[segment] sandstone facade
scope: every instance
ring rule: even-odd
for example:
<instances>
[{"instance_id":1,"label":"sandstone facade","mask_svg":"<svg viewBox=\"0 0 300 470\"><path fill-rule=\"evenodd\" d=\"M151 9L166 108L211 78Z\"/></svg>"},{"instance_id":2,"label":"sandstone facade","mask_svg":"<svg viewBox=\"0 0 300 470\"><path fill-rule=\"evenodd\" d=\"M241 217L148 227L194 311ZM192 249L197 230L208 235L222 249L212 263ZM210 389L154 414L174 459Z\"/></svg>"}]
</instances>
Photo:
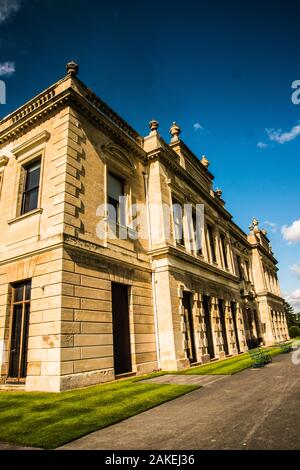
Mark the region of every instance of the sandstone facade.
<instances>
[{"instance_id":1,"label":"sandstone facade","mask_svg":"<svg viewBox=\"0 0 300 470\"><path fill-rule=\"evenodd\" d=\"M159 369L178 370L193 364L240 353L259 344L269 344L289 338L278 281L276 263L267 236L254 219L248 235L235 225L219 190L213 191L213 178L205 157L200 161L180 139L180 128L174 123L171 129L172 140L168 145L158 133L158 122L150 121L150 134L143 138L77 78L77 64L69 63L65 77L0 122L0 367L2 383L23 383L27 390L59 391L111 380L124 373L140 374ZM203 243L201 249L196 248L190 223L184 215L182 240L177 240L172 203L204 205ZM103 206L119 185L122 189L125 205L122 223L113 224ZM113 286L127 286L123 304L118 301L118 294L112 295ZM139 224L135 226L134 206L138 206ZM127 365L123 362L122 347L127 358ZM116 186L112 189L107 188L110 180ZM118 237L112 235L117 225ZM168 206L170 211L159 211Z\"/></svg>"}]
</instances>

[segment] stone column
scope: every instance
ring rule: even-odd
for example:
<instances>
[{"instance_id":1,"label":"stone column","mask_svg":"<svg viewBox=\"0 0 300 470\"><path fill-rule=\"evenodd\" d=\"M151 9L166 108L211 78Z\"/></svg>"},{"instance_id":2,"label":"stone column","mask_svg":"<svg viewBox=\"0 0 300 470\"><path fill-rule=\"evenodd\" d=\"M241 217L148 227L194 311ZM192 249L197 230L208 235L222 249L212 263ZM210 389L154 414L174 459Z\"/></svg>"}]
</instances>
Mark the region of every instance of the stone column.
<instances>
[{"instance_id":1,"label":"stone column","mask_svg":"<svg viewBox=\"0 0 300 470\"><path fill-rule=\"evenodd\" d=\"M201 334L202 334L202 326L201 307L201 303L198 298L202 295L197 293L199 292L195 292L193 296L192 309L193 320L194 326L194 333L196 346L196 350L197 360L198 362L202 361L202 356L203 342Z\"/></svg>"},{"instance_id":2,"label":"stone column","mask_svg":"<svg viewBox=\"0 0 300 470\"><path fill-rule=\"evenodd\" d=\"M183 361L183 365L184 367L188 367L189 363L188 352L189 346L187 337L187 327L185 319L185 312L183 303L182 299L183 295L183 291L180 287L179 291L180 303L179 311L180 315L180 331L182 335L183 347L183 358L181 358ZM175 348L176 350L176 346L175 344ZM178 345L178 340L177 343Z\"/></svg>"},{"instance_id":3,"label":"stone column","mask_svg":"<svg viewBox=\"0 0 300 470\"><path fill-rule=\"evenodd\" d=\"M223 260L221 255L220 244L220 235L218 230L214 228L213 233L215 244L215 248L217 263L220 268L223 268Z\"/></svg>"},{"instance_id":4,"label":"stone column","mask_svg":"<svg viewBox=\"0 0 300 470\"><path fill-rule=\"evenodd\" d=\"M226 324L227 338L229 349L229 354L233 354L234 355L238 354L238 352L236 342L235 334L233 322L233 313L232 313L230 301L226 300L224 305L225 311L225 320Z\"/></svg>"},{"instance_id":5,"label":"stone column","mask_svg":"<svg viewBox=\"0 0 300 470\"><path fill-rule=\"evenodd\" d=\"M221 330L220 316L219 311L218 304L218 300L216 297L212 297L211 300L211 310L212 328L214 345L215 349L216 357L219 357L220 359L225 358L226 355L225 355L222 335Z\"/></svg>"},{"instance_id":6,"label":"stone column","mask_svg":"<svg viewBox=\"0 0 300 470\"><path fill-rule=\"evenodd\" d=\"M248 348L246 340L246 334L244 321L243 316L243 311L242 306L240 302L237 302L236 305L237 326L239 341L240 347L240 351L243 352L248 350Z\"/></svg>"},{"instance_id":7,"label":"stone column","mask_svg":"<svg viewBox=\"0 0 300 470\"><path fill-rule=\"evenodd\" d=\"M289 339L290 338L289 333L287 321L285 313L283 312L284 329L285 331L286 339Z\"/></svg>"},{"instance_id":8,"label":"stone column","mask_svg":"<svg viewBox=\"0 0 300 470\"><path fill-rule=\"evenodd\" d=\"M208 342L206 334L205 314L203 304L203 294L199 292L198 296L199 314L200 314L199 318L200 328L200 342L202 354L201 357L201 363L205 363L210 361L210 356L208 352Z\"/></svg>"},{"instance_id":9,"label":"stone column","mask_svg":"<svg viewBox=\"0 0 300 470\"><path fill-rule=\"evenodd\" d=\"M279 341L280 340L278 324L278 315L277 311L275 312L274 313L274 323L275 335L276 341Z\"/></svg>"}]
</instances>

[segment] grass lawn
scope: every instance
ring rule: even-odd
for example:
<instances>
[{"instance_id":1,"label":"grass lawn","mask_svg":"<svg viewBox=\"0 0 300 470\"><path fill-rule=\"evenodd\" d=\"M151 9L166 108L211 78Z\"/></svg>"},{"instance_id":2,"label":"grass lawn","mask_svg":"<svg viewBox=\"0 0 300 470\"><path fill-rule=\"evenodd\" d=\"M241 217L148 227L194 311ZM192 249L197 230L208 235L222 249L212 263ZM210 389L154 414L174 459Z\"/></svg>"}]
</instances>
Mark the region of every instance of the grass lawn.
<instances>
[{"instance_id":1,"label":"grass lawn","mask_svg":"<svg viewBox=\"0 0 300 470\"><path fill-rule=\"evenodd\" d=\"M248 353L244 353L233 357L199 366L196 366L186 370L180 372L180 374L195 375L231 375L239 372L252 366L252 361ZM275 356L281 353L281 349L277 347L271 347L269 348L264 348L264 351L268 352L271 356Z\"/></svg>"},{"instance_id":2,"label":"grass lawn","mask_svg":"<svg viewBox=\"0 0 300 470\"><path fill-rule=\"evenodd\" d=\"M125 419L170 400L197 389L197 386L183 385L150 384L138 383L145 376L90 387L78 390L59 393L31 392L0 392L0 441L50 449L55 448L67 442Z\"/></svg>"}]
</instances>

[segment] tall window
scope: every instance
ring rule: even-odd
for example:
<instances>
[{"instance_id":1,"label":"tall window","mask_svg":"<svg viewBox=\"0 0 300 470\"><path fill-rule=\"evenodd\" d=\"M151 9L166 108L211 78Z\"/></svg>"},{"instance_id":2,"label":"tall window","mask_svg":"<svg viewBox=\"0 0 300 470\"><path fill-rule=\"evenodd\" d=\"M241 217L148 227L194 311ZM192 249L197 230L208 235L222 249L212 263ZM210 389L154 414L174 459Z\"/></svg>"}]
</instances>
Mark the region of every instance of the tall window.
<instances>
[{"instance_id":1,"label":"tall window","mask_svg":"<svg viewBox=\"0 0 300 470\"><path fill-rule=\"evenodd\" d=\"M31 281L26 281L14 285L12 293L12 305L11 336L10 345L9 368L8 378L16 381L20 381L26 377L27 361L28 330L29 328L30 303L31 293Z\"/></svg>"},{"instance_id":2,"label":"tall window","mask_svg":"<svg viewBox=\"0 0 300 470\"><path fill-rule=\"evenodd\" d=\"M221 246L224 262L225 268L228 269L228 264L227 251L226 247L225 236L222 234L220 234Z\"/></svg>"},{"instance_id":3,"label":"tall window","mask_svg":"<svg viewBox=\"0 0 300 470\"><path fill-rule=\"evenodd\" d=\"M25 167L25 181L22 199L21 215L31 211L37 209L38 205L39 185L40 179L40 175L41 161L39 160L30 164Z\"/></svg>"},{"instance_id":4,"label":"tall window","mask_svg":"<svg viewBox=\"0 0 300 470\"><path fill-rule=\"evenodd\" d=\"M107 190L109 207L108 208L108 216L110 220L120 225L125 226L125 204L124 185L124 181L116 176L108 172L108 186Z\"/></svg>"},{"instance_id":5,"label":"tall window","mask_svg":"<svg viewBox=\"0 0 300 470\"><path fill-rule=\"evenodd\" d=\"M242 279L243 279L242 267L241 263L241 259L239 255L236 255L236 259L237 273L239 278Z\"/></svg>"},{"instance_id":6,"label":"tall window","mask_svg":"<svg viewBox=\"0 0 300 470\"><path fill-rule=\"evenodd\" d=\"M250 274L249 263L246 259L245 261L246 273L247 277L247 281L250 281Z\"/></svg>"},{"instance_id":7,"label":"tall window","mask_svg":"<svg viewBox=\"0 0 300 470\"><path fill-rule=\"evenodd\" d=\"M173 201L172 209L173 211L174 228L176 244L182 246L184 246L183 222L183 209L182 204L174 200Z\"/></svg>"},{"instance_id":8,"label":"tall window","mask_svg":"<svg viewBox=\"0 0 300 470\"><path fill-rule=\"evenodd\" d=\"M199 225L199 221L197 224L197 217L195 212L193 212L192 215L192 221L194 234L195 252L198 255L202 255L202 242L201 233Z\"/></svg>"},{"instance_id":9,"label":"tall window","mask_svg":"<svg viewBox=\"0 0 300 470\"><path fill-rule=\"evenodd\" d=\"M209 225L207 224L208 237L210 248L211 255L212 261L212 262L216 263L217 261L215 249L214 238L213 232L213 228Z\"/></svg>"}]
</instances>

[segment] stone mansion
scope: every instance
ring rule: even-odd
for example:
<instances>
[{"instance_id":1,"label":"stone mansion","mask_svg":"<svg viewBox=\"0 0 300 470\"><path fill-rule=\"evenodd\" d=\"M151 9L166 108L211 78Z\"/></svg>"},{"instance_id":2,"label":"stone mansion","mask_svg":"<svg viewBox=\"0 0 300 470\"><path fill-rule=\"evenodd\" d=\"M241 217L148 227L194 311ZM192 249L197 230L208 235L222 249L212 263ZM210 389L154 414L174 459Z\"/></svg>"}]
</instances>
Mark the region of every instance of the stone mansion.
<instances>
[{"instance_id":1,"label":"stone mansion","mask_svg":"<svg viewBox=\"0 0 300 470\"><path fill-rule=\"evenodd\" d=\"M277 263L265 232L254 218L247 235L234 223L222 197L222 190L213 190L213 179L207 158L198 159L180 138L180 127L173 122L169 144L159 134L157 121L151 120L149 134L143 137L79 80L77 63L69 62L66 76L0 121L0 383L17 385L26 390L60 391L107 381L130 374L142 374L157 370L179 370L212 360L238 354L259 345L269 345L289 338L277 274ZM188 221L183 212L181 232L178 223L178 215L172 208L175 203L177 207L192 206L192 216ZM135 227L133 206L144 207L144 223ZM204 207L204 223L198 228L194 208L197 204ZM115 209L114 216L99 209L105 202ZM198 229L202 234L201 248L194 241ZM162 206L171 207L169 212L159 211ZM138 236L143 224L145 236Z\"/></svg>"}]
</instances>

